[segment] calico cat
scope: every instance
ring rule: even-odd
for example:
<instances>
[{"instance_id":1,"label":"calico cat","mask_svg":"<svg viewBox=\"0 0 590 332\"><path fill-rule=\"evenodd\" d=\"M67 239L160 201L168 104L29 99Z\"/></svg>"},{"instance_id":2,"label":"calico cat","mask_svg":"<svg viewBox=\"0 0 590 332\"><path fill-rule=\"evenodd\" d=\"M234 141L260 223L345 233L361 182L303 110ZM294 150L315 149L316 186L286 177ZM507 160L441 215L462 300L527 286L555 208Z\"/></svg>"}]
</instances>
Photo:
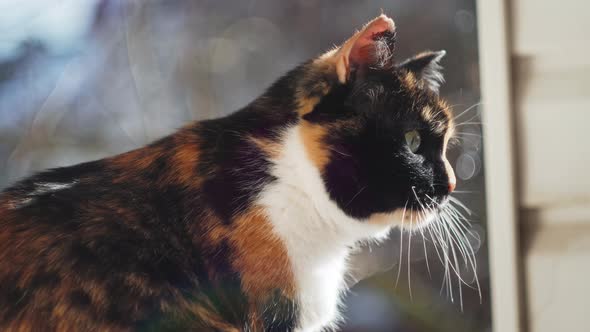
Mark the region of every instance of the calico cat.
<instances>
[{"instance_id":1,"label":"calico cat","mask_svg":"<svg viewBox=\"0 0 590 332\"><path fill-rule=\"evenodd\" d=\"M0 331L318 331L336 328L339 321L339 300L345 289L346 260L352 247L362 241L384 238L392 227L404 222L418 228L433 220L435 206L443 206L455 186L455 175L445 156L448 141L453 134L453 121L448 105L437 95L442 79L438 63L445 52L425 52L403 62L396 62L394 22L383 14L368 23L342 45L293 69L246 107L226 117L194 123L148 146L109 158L42 172L7 188L0 196Z\"/></svg>"}]
</instances>

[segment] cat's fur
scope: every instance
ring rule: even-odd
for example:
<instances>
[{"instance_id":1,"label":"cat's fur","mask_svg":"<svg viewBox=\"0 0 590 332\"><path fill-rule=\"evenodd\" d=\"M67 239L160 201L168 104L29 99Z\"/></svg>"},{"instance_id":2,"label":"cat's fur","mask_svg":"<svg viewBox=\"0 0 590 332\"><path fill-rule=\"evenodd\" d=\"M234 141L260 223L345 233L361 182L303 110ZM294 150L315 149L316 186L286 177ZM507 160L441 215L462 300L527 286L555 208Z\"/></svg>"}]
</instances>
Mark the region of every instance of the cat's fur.
<instances>
[{"instance_id":1,"label":"cat's fur","mask_svg":"<svg viewBox=\"0 0 590 332\"><path fill-rule=\"evenodd\" d=\"M317 331L335 326L339 319L339 298L345 287L344 279L348 250L360 241L381 238L404 218L415 226L429 221L430 216L417 213L421 210L416 197L430 197L442 204L454 185L454 176L445 156L446 145L452 133L452 119L447 106L436 94L441 78L437 64L444 53L427 52L396 66L394 48L395 31L392 20L383 15L370 22L343 45L292 70L249 105L227 117L194 123L148 146L113 157L40 173L5 190L0 197L0 331L125 331L129 330L222 331ZM422 145L416 154L409 151L403 135L414 128L422 134Z\"/></svg>"}]
</instances>

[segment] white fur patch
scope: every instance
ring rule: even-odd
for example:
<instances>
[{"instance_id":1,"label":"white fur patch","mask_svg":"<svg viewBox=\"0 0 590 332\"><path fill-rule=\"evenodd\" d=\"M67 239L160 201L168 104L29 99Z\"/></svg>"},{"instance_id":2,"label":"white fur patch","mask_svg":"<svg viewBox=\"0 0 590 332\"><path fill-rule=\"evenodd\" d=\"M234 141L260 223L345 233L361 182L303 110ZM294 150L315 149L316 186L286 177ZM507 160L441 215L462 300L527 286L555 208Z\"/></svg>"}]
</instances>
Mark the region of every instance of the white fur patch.
<instances>
[{"instance_id":1,"label":"white fur patch","mask_svg":"<svg viewBox=\"0 0 590 332\"><path fill-rule=\"evenodd\" d=\"M260 195L258 203L265 208L277 234L285 243L292 265L301 308L301 317L296 331L303 332L335 328L340 318L339 313L340 297L345 288L344 276L346 272L346 261L352 246L360 241L385 237L392 226L402 220L398 213L390 213L392 220L385 222L373 222L373 220L357 220L346 215L328 195L319 171L308 158L298 127L289 128L284 134L282 151L274 161L272 173L278 180L265 187Z\"/></svg>"},{"instance_id":2,"label":"white fur patch","mask_svg":"<svg viewBox=\"0 0 590 332\"><path fill-rule=\"evenodd\" d=\"M29 196L33 196L40 195L48 193L62 190L70 188L77 183L77 181L73 181L69 183L64 183L44 182L36 183L36 187L37 186L35 190L29 194Z\"/></svg>"},{"instance_id":3,"label":"white fur patch","mask_svg":"<svg viewBox=\"0 0 590 332\"><path fill-rule=\"evenodd\" d=\"M40 182L35 184L36 188L32 191L25 194L26 198L14 203L14 208L19 208L27 205L31 203L35 198L37 196L70 188L76 184L77 184L77 181L71 181L73 182L66 183L44 182Z\"/></svg>"}]
</instances>

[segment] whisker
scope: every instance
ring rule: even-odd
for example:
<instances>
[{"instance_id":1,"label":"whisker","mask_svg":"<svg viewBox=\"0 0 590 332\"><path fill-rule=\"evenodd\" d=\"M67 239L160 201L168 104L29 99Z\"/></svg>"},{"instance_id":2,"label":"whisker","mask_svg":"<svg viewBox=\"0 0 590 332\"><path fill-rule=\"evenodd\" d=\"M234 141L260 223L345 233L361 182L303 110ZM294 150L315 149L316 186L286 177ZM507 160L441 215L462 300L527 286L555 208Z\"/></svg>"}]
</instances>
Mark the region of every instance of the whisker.
<instances>
[{"instance_id":1,"label":"whisker","mask_svg":"<svg viewBox=\"0 0 590 332\"><path fill-rule=\"evenodd\" d=\"M330 150L335 152L341 155L348 157L353 157L349 154L347 154L340 151L332 147L328 147L329 150L330 148Z\"/></svg>"},{"instance_id":2,"label":"whisker","mask_svg":"<svg viewBox=\"0 0 590 332\"><path fill-rule=\"evenodd\" d=\"M485 123L481 122L477 122L469 121L470 122L465 121L467 122L462 122L454 125L455 129L456 128L463 126L485 126Z\"/></svg>"},{"instance_id":3,"label":"whisker","mask_svg":"<svg viewBox=\"0 0 590 332\"><path fill-rule=\"evenodd\" d=\"M426 245L427 240L425 237L423 229L420 226L419 231L422 238L426 265L428 274L430 279L432 279L432 276L431 271L429 265L429 260L427 252Z\"/></svg>"},{"instance_id":4,"label":"whisker","mask_svg":"<svg viewBox=\"0 0 590 332\"><path fill-rule=\"evenodd\" d=\"M451 241L451 249L454 256L456 247L458 249L463 259L465 267L470 265L469 261L471 261L471 256L467 255L467 248L465 248L463 243L455 238L458 235L454 235L452 230L448 227L452 227L448 221L445 224L445 231ZM476 288L471 287L470 284L463 279L460 274L460 270L457 265L455 271L459 280L464 284L474 289ZM456 255L455 258L456 260Z\"/></svg>"},{"instance_id":5,"label":"whisker","mask_svg":"<svg viewBox=\"0 0 590 332\"><path fill-rule=\"evenodd\" d=\"M459 280L468 287L473 289L477 289L480 298L480 302L482 302L481 288L477 274L477 262L475 252L467 238L469 235L479 241L479 239L460 221L462 220L469 224L470 224L469 220L460 213L457 208L450 204L446 204L443 210L440 214L441 218L445 222L445 226L449 231L448 235L454 234L453 241L460 251L466 266L469 266L473 270L476 287L472 287L471 283L467 283L463 278L458 275ZM466 212L471 213L471 211L461 202L454 197L451 201L464 209ZM428 195L426 196L432 200Z\"/></svg>"},{"instance_id":6,"label":"whisker","mask_svg":"<svg viewBox=\"0 0 590 332\"><path fill-rule=\"evenodd\" d=\"M368 187L366 186L365 186L361 188L351 199L347 204L346 206L350 205L358 195L359 195Z\"/></svg>"},{"instance_id":7,"label":"whisker","mask_svg":"<svg viewBox=\"0 0 590 332\"><path fill-rule=\"evenodd\" d=\"M470 251L469 259L471 267L474 273L474 280L476 284L480 299L480 302L482 302L482 298L481 289L477 273L477 261L475 258L475 252L473 248L467 239L467 234L474 238L479 242L481 239L473 234L470 230L459 222L459 219L450 219L452 223L451 227L454 227L456 231L461 232L462 236L463 245L465 249Z\"/></svg>"},{"instance_id":8,"label":"whisker","mask_svg":"<svg viewBox=\"0 0 590 332\"><path fill-rule=\"evenodd\" d=\"M403 232L405 217L407 206L409 199L408 199L404 205L404 209L402 213L402 221L400 229L400 250L399 248L400 253L399 255L398 270L396 279L395 288L397 288L401 272L401 268L403 261Z\"/></svg>"},{"instance_id":9,"label":"whisker","mask_svg":"<svg viewBox=\"0 0 590 332\"><path fill-rule=\"evenodd\" d=\"M471 120L473 120L477 118L480 118L480 114L476 112L477 113L470 118L457 124L458 125L466 123L475 122ZM479 122L481 125L481 121L474 121L477 122Z\"/></svg>"},{"instance_id":10,"label":"whisker","mask_svg":"<svg viewBox=\"0 0 590 332\"><path fill-rule=\"evenodd\" d=\"M411 267L410 263L411 247L412 231L410 228L409 235L408 243L407 264L408 284L408 285L410 300L413 301L413 299L411 287ZM411 213L410 218L410 225L412 225L414 213Z\"/></svg>"},{"instance_id":11,"label":"whisker","mask_svg":"<svg viewBox=\"0 0 590 332\"><path fill-rule=\"evenodd\" d=\"M443 212L439 215L444 222L446 226L450 227L450 229L455 236L450 239L466 254L462 257L467 260L467 247L465 243L467 237L466 232L469 232L469 229L464 225L458 221L458 214L450 209L453 207L448 205L444 207ZM440 206L441 205L436 202L428 195L425 196L435 203ZM476 255L473 250L471 250L474 256ZM465 262L467 266L467 261L465 261ZM469 245L470 249L472 247Z\"/></svg>"},{"instance_id":12,"label":"whisker","mask_svg":"<svg viewBox=\"0 0 590 332\"><path fill-rule=\"evenodd\" d=\"M438 257L442 265L443 263L444 265L443 259L438 249L439 245L438 242L437 237L433 235L432 224L429 224L426 228L429 234L433 244L433 246Z\"/></svg>"},{"instance_id":13,"label":"whisker","mask_svg":"<svg viewBox=\"0 0 590 332\"><path fill-rule=\"evenodd\" d=\"M459 114L455 116L454 117L455 121L456 120L462 117L462 116L476 107L477 107L484 104L481 102L477 103L476 103L469 107L465 110L463 111Z\"/></svg>"},{"instance_id":14,"label":"whisker","mask_svg":"<svg viewBox=\"0 0 590 332\"><path fill-rule=\"evenodd\" d=\"M418 227L419 233L423 241L423 248L426 261L426 265L430 278L432 278L429 262L428 251L426 247L427 236L429 236L439 260L443 266L443 277L440 292L446 291L447 297L454 303L457 296L460 307L464 311L463 296L463 286L477 290L482 303L481 288L477 274L477 263L474 246L467 238L471 237L479 241L481 240L471 231L469 219L463 214L472 215L472 211L468 208L458 199L450 196L447 204L441 204L425 193L422 200L417 194L416 187L412 187L412 193L420 210L411 210L410 225L414 226L420 220L424 220L433 213L437 221L429 223L424 227ZM399 280L404 255L403 248L407 246L406 260L409 293L411 300L413 296L411 285L411 241L414 234L411 226L407 241L407 244L403 243L403 231L406 210L409 203L409 198L405 204L402 219L402 231L400 235L400 267L399 265L396 286ZM465 279L467 270L473 270L473 278L469 281ZM454 288L456 282L458 289Z\"/></svg>"},{"instance_id":15,"label":"whisker","mask_svg":"<svg viewBox=\"0 0 590 332\"><path fill-rule=\"evenodd\" d=\"M443 252L445 273L444 273L447 284L447 296L451 295L450 296L452 302L454 301L453 299L452 286L452 282L450 278L450 274L449 265L452 269L452 265L449 264L450 260L448 254L448 249L442 237L442 233L435 228L435 232L440 240L441 245L441 251ZM416 190L415 192L415 187L412 187L412 190L417 201L423 211L426 210L422 202L417 195ZM443 288L445 283L443 279Z\"/></svg>"},{"instance_id":16,"label":"whisker","mask_svg":"<svg viewBox=\"0 0 590 332\"><path fill-rule=\"evenodd\" d=\"M434 229L436 233L440 240L441 250L443 254L444 260L444 271L445 283L447 292L447 296L450 298L451 302L454 302L453 290L452 285L452 280L450 276L450 267L453 267L448 263L450 262L448 249L447 240L443 236L444 232L441 232L441 223L436 223Z\"/></svg>"},{"instance_id":17,"label":"whisker","mask_svg":"<svg viewBox=\"0 0 590 332\"><path fill-rule=\"evenodd\" d=\"M477 261L475 258L475 252L473 248L466 239L466 236L463 232L463 246L465 250L469 250L470 254L470 255L467 256L469 259L470 264L469 265L465 264L468 266L470 265L470 266L474 273L474 279L479 294L480 300L481 303L482 299L481 288L480 286L477 273ZM456 223L456 220L452 222ZM453 225L450 226L453 227Z\"/></svg>"},{"instance_id":18,"label":"whisker","mask_svg":"<svg viewBox=\"0 0 590 332\"><path fill-rule=\"evenodd\" d=\"M473 213L471 210L460 201L456 198L452 196L449 196L449 202L451 202L456 204L461 207L464 211L470 215L474 214Z\"/></svg>"},{"instance_id":19,"label":"whisker","mask_svg":"<svg viewBox=\"0 0 590 332\"><path fill-rule=\"evenodd\" d=\"M457 132L453 135L457 136L462 137L460 136L469 137L475 137L482 138L482 135L474 133L464 132Z\"/></svg>"}]
</instances>

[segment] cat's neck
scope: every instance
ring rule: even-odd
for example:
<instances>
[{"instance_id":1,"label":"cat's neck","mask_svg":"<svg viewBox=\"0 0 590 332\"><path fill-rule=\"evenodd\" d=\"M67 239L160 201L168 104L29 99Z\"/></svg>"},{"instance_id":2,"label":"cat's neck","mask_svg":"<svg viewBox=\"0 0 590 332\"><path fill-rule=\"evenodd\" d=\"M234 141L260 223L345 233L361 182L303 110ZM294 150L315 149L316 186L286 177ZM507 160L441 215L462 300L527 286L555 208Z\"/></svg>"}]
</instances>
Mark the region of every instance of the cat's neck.
<instances>
[{"instance_id":1,"label":"cat's neck","mask_svg":"<svg viewBox=\"0 0 590 332\"><path fill-rule=\"evenodd\" d=\"M300 127L294 125L283 134L281 152L273 161L274 166L271 172L277 180L265 187L259 197L259 204L264 207L275 231L285 244L293 270L301 303L302 311L300 331L318 330L322 327L334 323L338 320L338 307L340 295L345 288L346 259L352 246L362 240L381 236L388 231L388 227L381 225L372 225L348 216L331 200L324 186L320 173L308 157L301 135Z\"/></svg>"}]
</instances>

